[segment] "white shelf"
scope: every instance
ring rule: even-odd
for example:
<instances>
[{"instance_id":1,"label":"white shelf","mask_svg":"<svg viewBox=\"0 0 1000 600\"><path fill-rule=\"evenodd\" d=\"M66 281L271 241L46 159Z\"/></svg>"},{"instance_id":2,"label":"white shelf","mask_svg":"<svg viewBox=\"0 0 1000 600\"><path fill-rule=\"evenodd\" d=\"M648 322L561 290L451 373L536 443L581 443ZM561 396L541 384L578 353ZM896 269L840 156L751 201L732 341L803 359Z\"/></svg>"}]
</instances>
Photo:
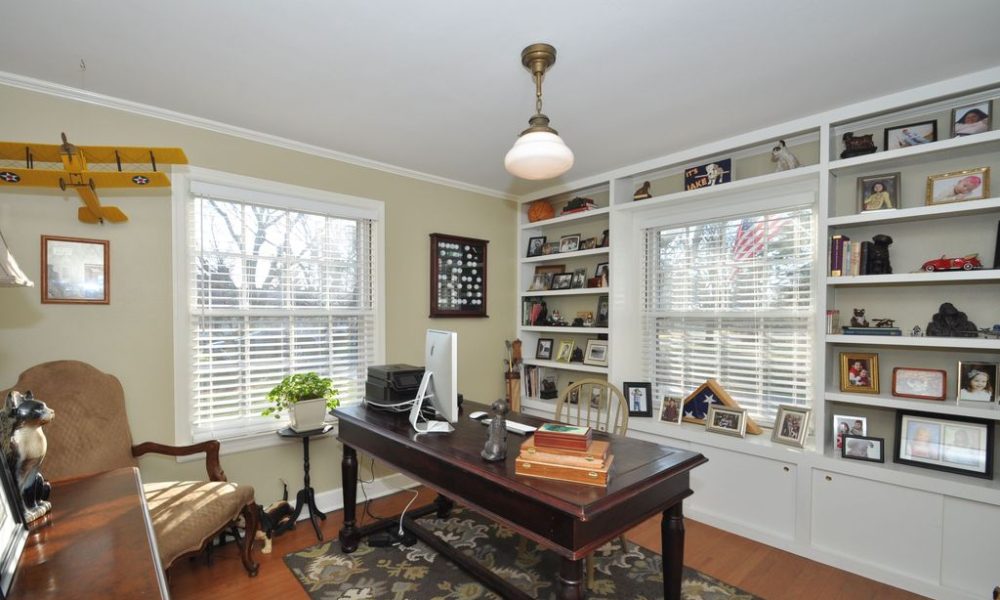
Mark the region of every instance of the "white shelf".
<instances>
[{"instance_id":1,"label":"white shelf","mask_svg":"<svg viewBox=\"0 0 1000 600\"><path fill-rule=\"evenodd\" d=\"M874 153L850 158L831 161L829 165L831 174L842 176L858 174L869 171L903 167L927 163L928 161L943 158L930 156L934 154L947 154L946 158L961 158L1000 150L1000 131L992 131L975 135L948 139L912 147ZM977 164L969 167L981 166Z\"/></svg>"},{"instance_id":2,"label":"white shelf","mask_svg":"<svg viewBox=\"0 0 1000 600\"><path fill-rule=\"evenodd\" d=\"M986 198L988 199L955 202L944 204L888 210L871 211L850 215L828 218L827 223L829 227L909 222L961 216L979 213L1000 211L1000 197Z\"/></svg>"},{"instance_id":3,"label":"white shelf","mask_svg":"<svg viewBox=\"0 0 1000 600\"><path fill-rule=\"evenodd\" d=\"M524 230L537 229L574 222L586 222L606 218L610 211L610 207L604 207L587 211L583 211L534 222L523 223L519 226Z\"/></svg>"},{"instance_id":4,"label":"white shelf","mask_svg":"<svg viewBox=\"0 0 1000 600\"><path fill-rule=\"evenodd\" d=\"M606 374L608 373L608 368L604 367L588 365L581 363L569 363L550 360L532 359L525 359L522 364L527 365L571 371Z\"/></svg>"},{"instance_id":5,"label":"white shelf","mask_svg":"<svg viewBox=\"0 0 1000 600\"><path fill-rule=\"evenodd\" d=\"M548 326L521 326L519 330L529 332L554 333L587 334L608 334L609 330L607 327L590 327Z\"/></svg>"},{"instance_id":6,"label":"white shelf","mask_svg":"<svg viewBox=\"0 0 1000 600\"><path fill-rule=\"evenodd\" d=\"M1000 281L1000 269L980 269L967 271L948 271L903 273L884 275L838 276L827 276L827 284L832 286L886 285L909 284L969 283L978 282Z\"/></svg>"},{"instance_id":7,"label":"white shelf","mask_svg":"<svg viewBox=\"0 0 1000 600\"><path fill-rule=\"evenodd\" d=\"M859 335L829 334L825 338L828 343L848 345L866 345L912 347L941 348L1000 351L1000 340L979 338L941 337L922 336L924 337L876 335L869 336Z\"/></svg>"},{"instance_id":8,"label":"white shelf","mask_svg":"<svg viewBox=\"0 0 1000 600\"><path fill-rule=\"evenodd\" d=\"M827 391L825 395L827 401L832 401L857 405L881 407L899 410L909 410L957 416L964 416L995 420L1000 420L1000 405L992 402L959 402L955 400L946 400L942 401L901 398L883 394L877 395Z\"/></svg>"},{"instance_id":9,"label":"white shelf","mask_svg":"<svg viewBox=\"0 0 1000 600\"><path fill-rule=\"evenodd\" d=\"M523 297L548 296L563 296L586 295L607 295L610 291L610 287L599 287L595 288L579 288L555 290L527 291L520 294Z\"/></svg>"},{"instance_id":10,"label":"white shelf","mask_svg":"<svg viewBox=\"0 0 1000 600\"><path fill-rule=\"evenodd\" d=\"M560 260L597 255L605 255L609 253L609 247L601 247L597 248L563 253L557 253L525 258L520 259L520 263L543 263L556 262Z\"/></svg>"}]
</instances>

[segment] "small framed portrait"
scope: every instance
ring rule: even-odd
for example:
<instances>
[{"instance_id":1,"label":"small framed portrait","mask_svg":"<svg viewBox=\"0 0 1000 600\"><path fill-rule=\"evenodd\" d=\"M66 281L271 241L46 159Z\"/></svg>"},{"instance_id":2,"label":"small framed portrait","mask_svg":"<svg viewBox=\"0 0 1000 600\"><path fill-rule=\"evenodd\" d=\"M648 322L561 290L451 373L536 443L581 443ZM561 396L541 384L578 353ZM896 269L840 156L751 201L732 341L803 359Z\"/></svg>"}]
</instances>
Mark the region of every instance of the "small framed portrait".
<instances>
[{"instance_id":1,"label":"small framed portrait","mask_svg":"<svg viewBox=\"0 0 1000 600\"><path fill-rule=\"evenodd\" d=\"M735 408L725 407L718 405L712 405L709 409L706 421L706 430L712 432L741 437L745 437L746 431L746 410L741 408Z\"/></svg>"},{"instance_id":2,"label":"small framed portrait","mask_svg":"<svg viewBox=\"0 0 1000 600\"><path fill-rule=\"evenodd\" d=\"M896 445L894 455L894 462L990 479L993 479L993 462L994 430L993 421L969 417L951 416L945 418L938 414L903 411L896 411Z\"/></svg>"},{"instance_id":3,"label":"small framed portrait","mask_svg":"<svg viewBox=\"0 0 1000 600\"><path fill-rule=\"evenodd\" d=\"M582 288L586 287L587 272L587 268L575 269L572 275L572 281L571 288Z\"/></svg>"},{"instance_id":4,"label":"small framed portrait","mask_svg":"<svg viewBox=\"0 0 1000 600\"><path fill-rule=\"evenodd\" d=\"M680 398L672 396L665 396L661 403L661 408L659 417L661 421L680 425L682 414L681 408L683 400Z\"/></svg>"},{"instance_id":5,"label":"small framed portrait","mask_svg":"<svg viewBox=\"0 0 1000 600\"><path fill-rule=\"evenodd\" d=\"M842 449L844 437L848 435L864 436L867 435L867 418L859 416L834 415L832 426L834 446L837 450Z\"/></svg>"},{"instance_id":6,"label":"small framed portrait","mask_svg":"<svg viewBox=\"0 0 1000 600\"><path fill-rule=\"evenodd\" d=\"M550 289L553 275L549 273L536 273L527 291L542 291Z\"/></svg>"},{"instance_id":7,"label":"small framed portrait","mask_svg":"<svg viewBox=\"0 0 1000 600\"><path fill-rule=\"evenodd\" d=\"M602 233L598 247L608 247L610 239L609 236L609 230L605 229Z\"/></svg>"},{"instance_id":8,"label":"small framed portrait","mask_svg":"<svg viewBox=\"0 0 1000 600\"><path fill-rule=\"evenodd\" d=\"M798 447L804 447L811 415L811 409L790 405L779 405L772 435L772 441Z\"/></svg>"},{"instance_id":9,"label":"small framed portrait","mask_svg":"<svg viewBox=\"0 0 1000 600\"><path fill-rule=\"evenodd\" d=\"M845 352L840 354L841 375L840 380L840 390L844 392L867 393L878 394L879 388L878 355L873 353L865 353Z\"/></svg>"},{"instance_id":10,"label":"small framed portrait","mask_svg":"<svg viewBox=\"0 0 1000 600\"><path fill-rule=\"evenodd\" d=\"M596 237L594 238L589 238L581 241L580 250L588 250L593 249L597 247L597 243L598 241Z\"/></svg>"},{"instance_id":11,"label":"small framed portrait","mask_svg":"<svg viewBox=\"0 0 1000 600\"><path fill-rule=\"evenodd\" d=\"M587 343L586 351L584 359L584 364L595 366L608 366L608 340L598 340L590 339Z\"/></svg>"},{"instance_id":12,"label":"small framed portrait","mask_svg":"<svg viewBox=\"0 0 1000 600\"><path fill-rule=\"evenodd\" d=\"M629 416L648 417L652 417L652 394L651 383L647 382L623 382L623 390L629 409Z\"/></svg>"},{"instance_id":13,"label":"small framed portrait","mask_svg":"<svg viewBox=\"0 0 1000 600\"><path fill-rule=\"evenodd\" d=\"M598 302L596 316L596 326L601 327L608 327L609 307L609 296L603 295L598 298Z\"/></svg>"},{"instance_id":14,"label":"small framed portrait","mask_svg":"<svg viewBox=\"0 0 1000 600\"><path fill-rule=\"evenodd\" d=\"M559 273L552 276L551 286L550 289L554 290L571 289L574 275L571 273Z\"/></svg>"},{"instance_id":15,"label":"small framed portrait","mask_svg":"<svg viewBox=\"0 0 1000 600\"><path fill-rule=\"evenodd\" d=\"M57 304L110 304L110 241L103 240L63 237L43 235L41 239L41 302Z\"/></svg>"},{"instance_id":16,"label":"small framed portrait","mask_svg":"<svg viewBox=\"0 0 1000 600\"><path fill-rule=\"evenodd\" d=\"M559 362L570 363L575 345L574 340L570 339L566 340L561 340L559 346L557 355L555 360Z\"/></svg>"},{"instance_id":17,"label":"small framed portrait","mask_svg":"<svg viewBox=\"0 0 1000 600\"><path fill-rule=\"evenodd\" d=\"M609 263L605 262L601 263L598 263L595 269L595 277L600 278L607 277L609 269Z\"/></svg>"},{"instance_id":18,"label":"small framed portrait","mask_svg":"<svg viewBox=\"0 0 1000 600\"><path fill-rule=\"evenodd\" d=\"M976 200L989 197L990 191L990 168L985 166L977 168L929 176L927 181L926 198L926 204L931 205L970 200Z\"/></svg>"},{"instance_id":19,"label":"small framed portrait","mask_svg":"<svg viewBox=\"0 0 1000 600\"><path fill-rule=\"evenodd\" d=\"M937 141L937 120L926 121L894 127L886 128L884 134L884 148L887 150L892 150L920 145Z\"/></svg>"},{"instance_id":20,"label":"small framed portrait","mask_svg":"<svg viewBox=\"0 0 1000 600\"><path fill-rule=\"evenodd\" d=\"M572 234L574 235L561 236L559 244L559 252L561 253L579 251L581 236L580 234Z\"/></svg>"},{"instance_id":21,"label":"small framed portrait","mask_svg":"<svg viewBox=\"0 0 1000 600\"><path fill-rule=\"evenodd\" d=\"M536 359L545 360L551 360L553 355L554 341L552 338L539 338L536 347Z\"/></svg>"},{"instance_id":22,"label":"small framed portrait","mask_svg":"<svg viewBox=\"0 0 1000 600\"><path fill-rule=\"evenodd\" d=\"M684 188L686 191L698 189L732 181L732 158L725 158L708 164L695 166L684 169Z\"/></svg>"},{"instance_id":23,"label":"small framed portrait","mask_svg":"<svg viewBox=\"0 0 1000 600\"><path fill-rule=\"evenodd\" d=\"M957 137L971 135L989 131L991 127L991 101L985 101L976 104L953 109L951 119L951 137Z\"/></svg>"},{"instance_id":24,"label":"small framed portrait","mask_svg":"<svg viewBox=\"0 0 1000 600\"><path fill-rule=\"evenodd\" d=\"M995 402L997 398L996 391L996 385L998 370L998 364L961 361L958 365L958 381L957 400L964 401Z\"/></svg>"},{"instance_id":25,"label":"small framed portrait","mask_svg":"<svg viewBox=\"0 0 1000 600\"><path fill-rule=\"evenodd\" d=\"M866 176L857 178L859 212L864 212L899 208L900 188L900 172L880 175Z\"/></svg>"},{"instance_id":26,"label":"small framed portrait","mask_svg":"<svg viewBox=\"0 0 1000 600\"><path fill-rule=\"evenodd\" d=\"M841 449L841 455L843 458L883 463L884 461L884 438L868 437L864 436L846 435L843 440L843 445Z\"/></svg>"},{"instance_id":27,"label":"small framed portrait","mask_svg":"<svg viewBox=\"0 0 1000 600\"><path fill-rule=\"evenodd\" d=\"M566 266L565 264L550 264L548 265L540 265L536 266L534 271L535 275L542 274L548 274L552 275L565 272Z\"/></svg>"},{"instance_id":28,"label":"small framed portrait","mask_svg":"<svg viewBox=\"0 0 1000 600\"><path fill-rule=\"evenodd\" d=\"M536 237L530 237L528 242L527 257L543 256L543 250L546 243L546 236L538 236Z\"/></svg>"},{"instance_id":29,"label":"small framed portrait","mask_svg":"<svg viewBox=\"0 0 1000 600\"><path fill-rule=\"evenodd\" d=\"M559 242L547 242L543 245L542 252L543 255L549 255L559 253Z\"/></svg>"},{"instance_id":30,"label":"small framed portrait","mask_svg":"<svg viewBox=\"0 0 1000 600\"><path fill-rule=\"evenodd\" d=\"M947 372L943 370L902 367L895 367L892 374L892 396L930 400L945 400L947 387Z\"/></svg>"}]
</instances>

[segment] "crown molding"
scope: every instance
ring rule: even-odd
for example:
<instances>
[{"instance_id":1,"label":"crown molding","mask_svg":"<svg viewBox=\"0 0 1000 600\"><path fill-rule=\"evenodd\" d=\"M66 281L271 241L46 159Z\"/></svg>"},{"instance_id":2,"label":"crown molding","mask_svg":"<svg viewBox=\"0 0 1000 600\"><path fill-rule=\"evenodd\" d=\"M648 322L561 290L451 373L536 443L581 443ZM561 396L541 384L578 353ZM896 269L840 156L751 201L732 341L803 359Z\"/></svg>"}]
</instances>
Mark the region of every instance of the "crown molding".
<instances>
[{"instance_id":1,"label":"crown molding","mask_svg":"<svg viewBox=\"0 0 1000 600\"><path fill-rule=\"evenodd\" d=\"M333 160L361 167L496 198L513 201L517 196L496 190L409 169L285 138L162 108L7 72L0 71L0 85L7 86L159 119L251 141Z\"/></svg>"}]
</instances>

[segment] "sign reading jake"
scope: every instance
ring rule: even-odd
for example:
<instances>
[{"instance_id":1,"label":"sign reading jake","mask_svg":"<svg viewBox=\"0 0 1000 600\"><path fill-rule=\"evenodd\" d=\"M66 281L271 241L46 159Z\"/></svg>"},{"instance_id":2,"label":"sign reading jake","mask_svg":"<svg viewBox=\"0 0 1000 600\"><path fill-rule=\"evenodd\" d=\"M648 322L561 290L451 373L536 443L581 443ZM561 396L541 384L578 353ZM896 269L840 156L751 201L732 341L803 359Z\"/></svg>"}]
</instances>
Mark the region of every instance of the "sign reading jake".
<instances>
[{"instance_id":1,"label":"sign reading jake","mask_svg":"<svg viewBox=\"0 0 1000 600\"><path fill-rule=\"evenodd\" d=\"M727 158L703 165L687 168L684 173L684 180L685 190L693 190L724 183L732 182L732 172L731 159Z\"/></svg>"}]
</instances>

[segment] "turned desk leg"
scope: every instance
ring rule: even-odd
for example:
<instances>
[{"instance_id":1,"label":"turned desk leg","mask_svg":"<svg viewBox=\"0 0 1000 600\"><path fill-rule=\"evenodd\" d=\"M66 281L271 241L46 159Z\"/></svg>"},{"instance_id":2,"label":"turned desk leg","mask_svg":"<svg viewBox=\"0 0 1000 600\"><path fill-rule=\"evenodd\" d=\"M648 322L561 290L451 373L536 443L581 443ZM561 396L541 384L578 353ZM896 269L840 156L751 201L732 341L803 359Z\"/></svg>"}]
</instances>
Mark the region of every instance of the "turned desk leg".
<instances>
[{"instance_id":1,"label":"turned desk leg","mask_svg":"<svg viewBox=\"0 0 1000 600\"><path fill-rule=\"evenodd\" d=\"M560 570L558 578L557 597L561 600L580 600L584 599L585 587L583 580L584 566L584 560L572 560L565 558L560 558Z\"/></svg>"},{"instance_id":2,"label":"turned desk leg","mask_svg":"<svg viewBox=\"0 0 1000 600\"><path fill-rule=\"evenodd\" d=\"M342 463L342 484L344 507L344 524L339 533L339 538L343 552L348 553L354 552L358 546L360 538L359 532L356 526L356 499L358 466L356 450L344 444Z\"/></svg>"},{"instance_id":3,"label":"turned desk leg","mask_svg":"<svg viewBox=\"0 0 1000 600\"><path fill-rule=\"evenodd\" d=\"M661 523L661 533L662 553L664 600L681 600L681 591L683 575L684 531L682 501L664 511Z\"/></svg>"},{"instance_id":4,"label":"turned desk leg","mask_svg":"<svg viewBox=\"0 0 1000 600\"><path fill-rule=\"evenodd\" d=\"M449 517L450 513L454 506L454 502L448 498L440 494L439 493L435 501L435 506L437 507L436 516L439 519L445 519Z\"/></svg>"}]
</instances>

